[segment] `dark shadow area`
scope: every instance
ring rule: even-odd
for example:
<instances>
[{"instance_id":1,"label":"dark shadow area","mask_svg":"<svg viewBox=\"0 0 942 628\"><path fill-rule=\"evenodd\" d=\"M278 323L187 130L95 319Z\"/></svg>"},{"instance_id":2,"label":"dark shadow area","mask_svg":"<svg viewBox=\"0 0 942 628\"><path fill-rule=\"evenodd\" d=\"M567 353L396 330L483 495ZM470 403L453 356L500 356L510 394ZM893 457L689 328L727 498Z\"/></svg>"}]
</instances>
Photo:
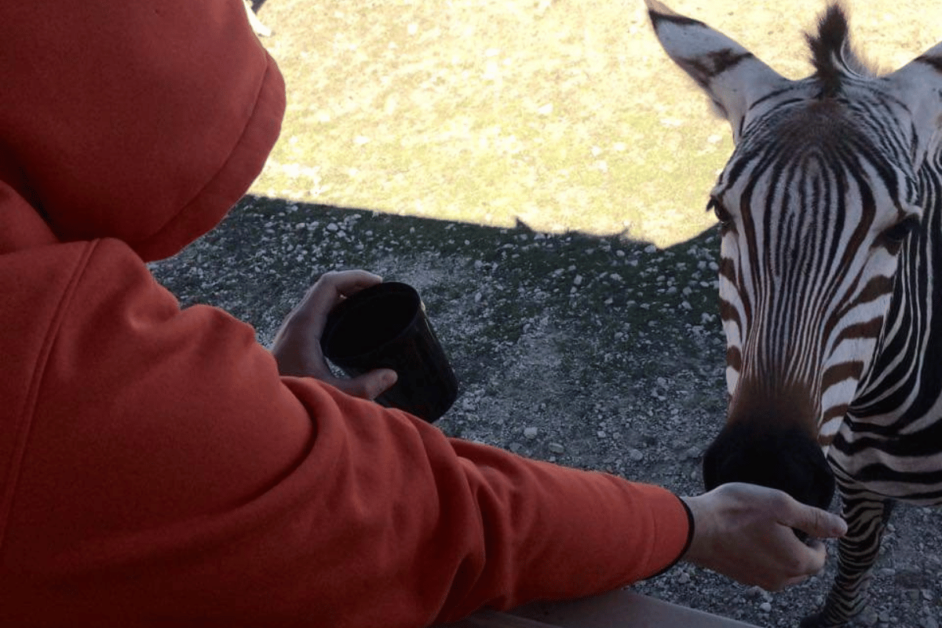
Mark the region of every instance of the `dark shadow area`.
<instances>
[{"instance_id":1,"label":"dark shadow area","mask_svg":"<svg viewBox=\"0 0 942 628\"><path fill-rule=\"evenodd\" d=\"M363 268L419 288L433 318L455 313L456 319L478 330L473 338L454 328L441 331L454 347L459 364L465 356L474 360L474 368L465 368L464 381L478 381L492 361L499 358L493 349L497 343L516 343L538 323L571 330L574 336L566 342L574 348L610 332L605 348L640 357L658 351L650 373L703 358L721 365L715 283L718 240L714 230L665 250L617 235L601 237L579 233L551 234L537 232L519 220L514 228L500 228L249 196L244 199L216 229L176 257L154 266L155 274L187 305L200 302L215 305L254 325L262 342L268 342L280 320L320 274L329 270ZM592 379L608 380L607 370L599 369Z\"/></svg>"},{"instance_id":2,"label":"dark shadow area","mask_svg":"<svg viewBox=\"0 0 942 628\"><path fill-rule=\"evenodd\" d=\"M460 383L460 398L440 424L447 433L492 443L532 456L663 482L672 481L690 492L698 488L701 451L721 426L725 408L724 343L717 313L715 260L719 243L714 229L667 250L619 236L599 237L580 233L550 234L536 232L523 223L508 229L247 196L218 227L173 259L153 265L154 274L187 306L198 303L212 304L253 325L261 342L268 345L282 319L322 272L359 267L418 288L436 330L451 358Z\"/></svg>"}]
</instances>

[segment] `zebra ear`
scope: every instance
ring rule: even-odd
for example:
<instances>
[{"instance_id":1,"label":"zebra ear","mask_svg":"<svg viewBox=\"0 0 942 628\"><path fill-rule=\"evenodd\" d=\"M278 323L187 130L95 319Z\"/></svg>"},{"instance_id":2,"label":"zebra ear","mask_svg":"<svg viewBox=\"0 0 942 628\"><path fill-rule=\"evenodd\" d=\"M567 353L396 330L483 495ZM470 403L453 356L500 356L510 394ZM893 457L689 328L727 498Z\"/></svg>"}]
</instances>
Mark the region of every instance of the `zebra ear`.
<instances>
[{"instance_id":1,"label":"zebra ear","mask_svg":"<svg viewBox=\"0 0 942 628\"><path fill-rule=\"evenodd\" d=\"M914 165L919 168L929 150L938 150L942 132L942 43L939 43L922 55L893 73L885 77L895 97L904 103L911 113L915 136L912 140Z\"/></svg>"},{"instance_id":2,"label":"zebra ear","mask_svg":"<svg viewBox=\"0 0 942 628\"><path fill-rule=\"evenodd\" d=\"M679 15L657 0L645 0L655 33L667 53L687 74L691 76L710 97L718 110L731 124L735 141L739 142L745 116L752 104L789 81L781 76L739 44L701 22Z\"/></svg>"}]
</instances>

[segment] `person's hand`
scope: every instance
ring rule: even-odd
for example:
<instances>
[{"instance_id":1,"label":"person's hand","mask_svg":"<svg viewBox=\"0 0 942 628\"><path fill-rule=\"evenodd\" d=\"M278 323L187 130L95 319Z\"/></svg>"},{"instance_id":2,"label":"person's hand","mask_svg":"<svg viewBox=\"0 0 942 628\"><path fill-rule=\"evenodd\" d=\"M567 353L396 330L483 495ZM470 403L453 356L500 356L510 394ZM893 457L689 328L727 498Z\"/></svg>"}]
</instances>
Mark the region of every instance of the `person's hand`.
<instances>
[{"instance_id":1,"label":"person's hand","mask_svg":"<svg viewBox=\"0 0 942 628\"><path fill-rule=\"evenodd\" d=\"M781 491L744 483L728 483L700 496L683 498L695 520L694 535L684 560L720 573L747 585L757 585L769 591L775 591L801 582L824 569L826 550L821 541L812 541L808 546L797 538L792 528L806 532L812 538L835 538L846 534L847 524L838 516L801 503Z\"/></svg>"},{"instance_id":2,"label":"person's hand","mask_svg":"<svg viewBox=\"0 0 942 628\"><path fill-rule=\"evenodd\" d=\"M349 394L368 399L374 399L394 384L397 378L395 371L388 369L378 369L351 379L336 378L332 374L323 356L320 341L330 310L350 295L382 281L380 277L364 271L326 272L308 291L302 300L285 319L275 337L271 351L275 358L281 375L314 377L330 384Z\"/></svg>"}]
</instances>

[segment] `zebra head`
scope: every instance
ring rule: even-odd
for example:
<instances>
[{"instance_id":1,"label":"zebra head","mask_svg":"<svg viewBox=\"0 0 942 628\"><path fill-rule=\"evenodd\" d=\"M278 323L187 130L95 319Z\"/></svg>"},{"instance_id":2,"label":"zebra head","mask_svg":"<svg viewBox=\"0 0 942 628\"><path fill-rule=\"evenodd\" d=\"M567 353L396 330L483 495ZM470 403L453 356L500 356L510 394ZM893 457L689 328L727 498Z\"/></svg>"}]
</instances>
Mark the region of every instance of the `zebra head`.
<instances>
[{"instance_id":1,"label":"zebra head","mask_svg":"<svg viewBox=\"0 0 942 628\"><path fill-rule=\"evenodd\" d=\"M921 225L919 172L927 156L937 153L942 115L942 43L895 73L878 78L851 51L845 14L838 4L830 6L821 18L818 35L808 37L815 74L797 82L782 77L740 45L700 22L676 14L656 0L646 0L655 32L670 57L697 82L731 125L736 148L712 192L708 206L721 222L720 305L727 345L728 416L725 426L704 459L704 478L708 488L730 481L754 482L785 490L801 501L827 508L835 483L824 456L874 359L892 298L900 254Z\"/></svg>"}]
</instances>

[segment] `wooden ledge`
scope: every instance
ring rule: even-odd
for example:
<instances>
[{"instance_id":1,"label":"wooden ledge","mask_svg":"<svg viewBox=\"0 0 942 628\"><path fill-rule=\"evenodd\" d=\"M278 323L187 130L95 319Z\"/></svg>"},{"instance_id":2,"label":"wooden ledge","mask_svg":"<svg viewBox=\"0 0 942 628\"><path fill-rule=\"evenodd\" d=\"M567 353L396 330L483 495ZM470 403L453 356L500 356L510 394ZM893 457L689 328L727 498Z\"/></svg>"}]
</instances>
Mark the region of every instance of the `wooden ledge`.
<instances>
[{"instance_id":1,"label":"wooden ledge","mask_svg":"<svg viewBox=\"0 0 942 628\"><path fill-rule=\"evenodd\" d=\"M483 611L451 625L450 628L757 628L753 625L683 607L628 591L623 590L595 597L566 602L532 604L504 613L492 611Z\"/></svg>"}]
</instances>

